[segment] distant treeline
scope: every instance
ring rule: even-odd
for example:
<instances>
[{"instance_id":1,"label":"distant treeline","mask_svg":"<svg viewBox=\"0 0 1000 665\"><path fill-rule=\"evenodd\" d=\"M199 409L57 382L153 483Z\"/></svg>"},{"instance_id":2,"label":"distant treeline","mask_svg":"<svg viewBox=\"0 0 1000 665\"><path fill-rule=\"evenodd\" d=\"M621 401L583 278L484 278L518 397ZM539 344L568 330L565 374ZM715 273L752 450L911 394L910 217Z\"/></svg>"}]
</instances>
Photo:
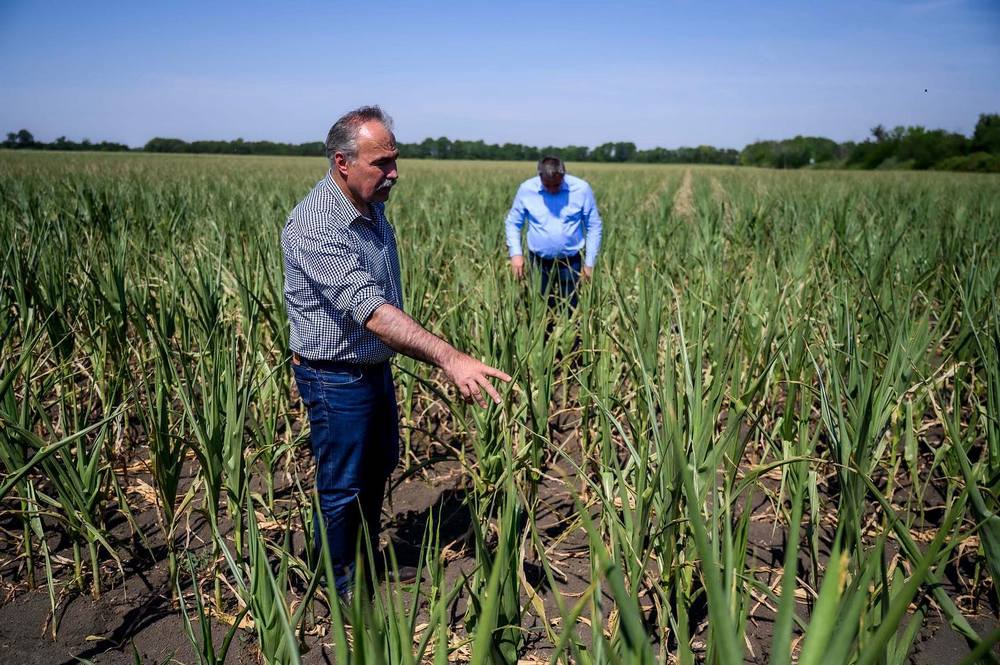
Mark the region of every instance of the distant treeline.
<instances>
[{"instance_id":1,"label":"distant treeline","mask_svg":"<svg viewBox=\"0 0 1000 665\"><path fill-rule=\"evenodd\" d=\"M494 160L537 160L546 155L556 155L568 162L612 162L719 164L739 164L740 151L733 149L721 149L710 146L684 147L673 149L655 148L648 150L639 150L633 142L605 143L593 148L582 146L568 146L564 147L548 146L541 148L519 144L488 144L482 141L453 141L443 137L436 139L429 138L418 144L400 144L399 148L402 156L412 158Z\"/></svg>"},{"instance_id":2,"label":"distant treeline","mask_svg":"<svg viewBox=\"0 0 1000 665\"><path fill-rule=\"evenodd\" d=\"M88 139L78 142L67 140L65 136L61 136L51 143L45 143L36 141L31 133L24 128L17 132L8 132L7 137L1 146L11 149L25 149L75 151L127 151L131 148L124 144L104 141L97 143L93 143Z\"/></svg>"},{"instance_id":3,"label":"distant treeline","mask_svg":"<svg viewBox=\"0 0 1000 665\"><path fill-rule=\"evenodd\" d=\"M540 148L521 144L489 144L482 141L451 140L445 137L434 139L428 138L419 143L398 143L401 157L413 159L446 159L511 161L538 160L544 155L557 154L567 161L670 163L739 164L740 152L734 149L719 149L709 146L691 148L639 150L633 142L606 143L591 149L585 146L549 147ZM223 141L197 141L189 143L178 139L154 138L142 148L149 152L236 154L295 155L324 156L325 152L323 142L291 144L269 142Z\"/></svg>"},{"instance_id":4,"label":"distant treeline","mask_svg":"<svg viewBox=\"0 0 1000 665\"><path fill-rule=\"evenodd\" d=\"M939 129L931 131L920 126L896 127L890 130L880 125L872 129L870 138L860 143L849 142L839 143L826 138L797 136L793 139L755 142L745 147L740 156L740 163L744 165L783 168L815 167L877 169L930 169L989 172L1000 172L1000 114L981 114L971 137Z\"/></svg>"},{"instance_id":5,"label":"distant treeline","mask_svg":"<svg viewBox=\"0 0 1000 665\"><path fill-rule=\"evenodd\" d=\"M186 142L180 139L168 138L153 138L141 149L146 152L169 153L237 154L244 155L324 156L324 142L312 142L300 144L294 144L265 141L244 141L241 137L233 141L209 140Z\"/></svg>"},{"instance_id":6,"label":"distant treeline","mask_svg":"<svg viewBox=\"0 0 1000 665\"><path fill-rule=\"evenodd\" d=\"M539 148L520 144L489 144L484 142L428 138L419 143L399 143L401 157L413 159L534 160L551 153L573 162L725 164L784 168L935 169L969 171L1000 172L1000 114L981 114L971 137L943 130L929 130L919 126L899 127L889 130L880 125L872 129L870 138L862 142L837 142L827 138L798 136L791 139L755 142L746 146L742 151L705 146L640 150L631 142L606 143L593 148L577 146ZM323 142L295 144L265 141L186 141L170 138L154 138L139 150L146 152L307 156L324 156ZM60 137L51 143L37 142L28 130L8 133L2 147L17 149L127 151L129 147L121 143L83 141L78 143Z\"/></svg>"}]
</instances>

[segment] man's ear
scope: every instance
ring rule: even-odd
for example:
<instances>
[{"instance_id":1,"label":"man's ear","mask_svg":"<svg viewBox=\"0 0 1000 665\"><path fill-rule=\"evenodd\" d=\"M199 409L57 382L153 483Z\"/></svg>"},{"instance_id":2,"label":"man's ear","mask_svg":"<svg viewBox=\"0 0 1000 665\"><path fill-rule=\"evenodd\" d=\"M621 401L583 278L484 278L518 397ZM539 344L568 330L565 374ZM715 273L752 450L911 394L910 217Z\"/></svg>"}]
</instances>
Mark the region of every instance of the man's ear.
<instances>
[{"instance_id":1,"label":"man's ear","mask_svg":"<svg viewBox=\"0 0 1000 665\"><path fill-rule=\"evenodd\" d=\"M345 177L348 169L348 161L345 155L339 151L334 154L334 160L333 165L336 171L339 173Z\"/></svg>"}]
</instances>

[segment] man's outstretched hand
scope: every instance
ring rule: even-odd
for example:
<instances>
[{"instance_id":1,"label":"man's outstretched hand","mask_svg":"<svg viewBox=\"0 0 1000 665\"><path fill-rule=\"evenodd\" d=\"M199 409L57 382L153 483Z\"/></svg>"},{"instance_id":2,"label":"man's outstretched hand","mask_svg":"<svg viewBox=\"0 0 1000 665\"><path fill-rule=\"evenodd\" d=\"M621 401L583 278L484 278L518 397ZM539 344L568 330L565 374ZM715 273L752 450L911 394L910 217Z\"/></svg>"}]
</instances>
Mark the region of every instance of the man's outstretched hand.
<instances>
[{"instance_id":1,"label":"man's outstretched hand","mask_svg":"<svg viewBox=\"0 0 1000 665\"><path fill-rule=\"evenodd\" d=\"M489 377L497 378L505 382L511 382L511 377L504 372L485 364L474 358L462 352L455 350L453 355L441 366L452 382L456 385L465 401L470 403L474 400L481 407L485 408L487 403L483 395L484 390L496 404L501 404L501 397L491 382Z\"/></svg>"},{"instance_id":2,"label":"man's outstretched hand","mask_svg":"<svg viewBox=\"0 0 1000 665\"><path fill-rule=\"evenodd\" d=\"M512 379L508 374L487 365L456 349L444 340L429 332L403 311L388 303L383 303L369 317L365 326L393 350L440 367L458 388L466 402L476 401L481 407L486 407L487 403L482 394L483 389L497 405L501 403L501 397L490 381L490 376L509 383Z\"/></svg>"}]
</instances>

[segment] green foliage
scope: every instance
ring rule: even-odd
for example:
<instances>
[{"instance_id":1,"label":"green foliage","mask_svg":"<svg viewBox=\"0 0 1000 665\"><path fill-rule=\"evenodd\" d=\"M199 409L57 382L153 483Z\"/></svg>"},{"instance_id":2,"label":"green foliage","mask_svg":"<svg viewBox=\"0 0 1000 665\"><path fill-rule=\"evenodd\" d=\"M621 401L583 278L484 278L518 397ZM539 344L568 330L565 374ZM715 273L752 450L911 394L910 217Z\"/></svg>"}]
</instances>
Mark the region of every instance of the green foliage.
<instances>
[{"instance_id":1,"label":"green foliage","mask_svg":"<svg viewBox=\"0 0 1000 665\"><path fill-rule=\"evenodd\" d=\"M173 153L259 155L320 156L325 154L323 142L312 142L300 144L292 144L268 141L246 141L240 137L233 141L215 140L207 140L188 142L175 138L164 138L156 137L147 142L143 148L144 152Z\"/></svg>"},{"instance_id":2,"label":"green foliage","mask_svg":"<svg viewBox=\"0 0 1000 665\"><path fill-rule=\"evenodd\" d=\"M1000 173L1000 154L990 154L983 152L978 152L965 156L961 156L951 157L936 164L934 168L937 170L970 172L989 173Z\"/></svg>"},{"instance_id":3,"label":"green foliage","mask_svg":"<svg viewBox=\"0 0 1000 665\"><path fill-rule=\"evenodd\" d=\"M847 165L865 168L877 168L891 158L900 163L912 163L912 169L928 169L945 159L966 154L969 148L969 140L963 135L942 130L928 130L920 126L897 127L888 132L879 126L872 130L874 141L866 141L857 145L847 159Z\"/></svg>"},{"instance_id":4,"label":"green foliage","mask_svg":"<svg viewBox=\"0 0 1000 665\"><path fill-rule=\"evenodd\" d=\"M426 139L419 143L399 143L401 157L413 159L523 161L536 161L545 155L555 155L572 162L612 162L727 164L738 164L739 152L732 149L720 149L704 145L693 148L683 147L675 149L656 148L639 151L633 142L606 143L591 149L585 146L548 146L541 148L514 143L488 144L483 141L451 140L445 137ZM325 147L321 141L296 144L267 141L247 141L239 137L233 141L217 140L205 140L188 142L178 138L154 137L142 147L143 152L185 154L325 156ZM16 133L9 133L3 147L14 149L121 151L131 150L127 145L108 142L94 144L86 139L78 144L60 137L53 143L37 142L26 129Z\"/></svg>"},{"instance_id":5,"label":"green foliage","mask_svg":"<svg viewBox=\"0 0 1000 665\"><path fill-rule=\"evenodd\" d=\"M548 146L540 148L519 144L487 144L482 141L452 141L444 137L436 139L429 138L418 144L399 144L401 155L405 158L460 160L536 161L545 155L554 155L571 162L596 162L619 163L627 162L656 163L736 164L739 154L737 150L715 148L711 146L683 147L675 149L657 148L639 150L632 142L607 142L591 149L584 146L568 146L564 147Z\"/></svg>"},{"instance_id":6,"label":"green foliage","mask_svg":"<svg viewBox=\"0 0 1000 665\"><path fill-rule=\"evenodd\" d=\"M980 151L996 155L1000 155L1000 114L995 113L991 114L981 114L975 127L972 139L972 149L976 151Z\"/></svg>"},{"instance_id":7,"label":"green foliage","mask_svg":"<svg viewBox=\"0 0 1000 665\"><path fill-rule=\"evenodd\" d=\"M721 149L705 145L694 147L682 147L675 149L655 148L648 150L640 150L635 153L634 161L645 163L682 164L704 164L735 165L739 163L739 151L732 149Z\"/></svg>"},{"instance_id":8,"label":"green foliage","mask_svg":"<svg viewBox=\"0 0 1000 665\"><path fill-rule=\"evenodd\" d=\"M759 166L783 169L790 168L797 168L842 158L842 150L835 141L821 137L813 137L797 136L792 139L777 141L764 141L753 143L745 147L740 156L740 163L749 166Z\"/></svg>"},{"instance_id":9,"label":"green foliage","mask_svg":"<svg viewBox=\"0 0 1000 665\"><path fill-rule=\"evenodd\" d=\"M248 630L264 661L292 663L324 632L338 663L514 662L543 654L553 662L727 664L751 657L769 662L904 663L928 624L962 637L972 658L997 662L989 650L1000 634L978 635L967 616L995 605L1000 561L1000 269L998 177L928 173L829 173L582 163L577 171L594 185L605 221L605 248L576 312L545 331L548 313L533 284L516 283L507 270L501 223L512 191L534 164L406 162L388 209L398 235L408 310L431 330L515 376L486 411L464 405L439 371L399 358L395 364L404 430L412 435L398 483L442 480L443 461L462 507L429 511L418 559L424 584L389 584L339 603L325 556L308 550L315 510L305 449L308 423L295 395L288 360L278 236L287 212L325 170L324 160L170 155L56 155L21 151L0 153L0 515L29 577L42 570L52 607L76 589L117 586L118 564L149 536L165 538L185 633L199 662L220 662L248 641L229 639ZM129 520L134 468L148 470L150 520ZM438 529L457 509L470 525L463 535ZM773 639L761 641L758 626L774 618Z\"/></svg>"},{"instance_id":10,"label":"green foliage","mask_svg":"<svg viewBox=\"0 0 1000 665\"><path fill-rule=\"evenodd\" d=\"M760 141L747 145L740 154L740 164L783 169L818 165L822 166L839 165L856 168L894 170L925 169L994 172L993 160L975 153L1000 153L1000 114L982 114L971 139L959 134L939 129L929 130L921 126L897 127L890 130L879 124L871 130L872 138L860 143L847 142L840 144L827 138L797 136L792 139L776 141Z\"/></svg>"},{"instance_id":11,"label":"green foliage","mask_svg":"<svg viewBox=\"0 0 1000 665\"><path fill-rule=\"evenodd\" d=\"M4 148L15 149L32 149L70 151L88 151L117 152L131 150L126 144L104 141L93 143L88 139L84 139L80 142L68 141L65 136L61 136L51 143L47 143L36 141L31 133L25 128L16 133L8 131L6 140L2 144Z\"/></svg>"}]
</instances>

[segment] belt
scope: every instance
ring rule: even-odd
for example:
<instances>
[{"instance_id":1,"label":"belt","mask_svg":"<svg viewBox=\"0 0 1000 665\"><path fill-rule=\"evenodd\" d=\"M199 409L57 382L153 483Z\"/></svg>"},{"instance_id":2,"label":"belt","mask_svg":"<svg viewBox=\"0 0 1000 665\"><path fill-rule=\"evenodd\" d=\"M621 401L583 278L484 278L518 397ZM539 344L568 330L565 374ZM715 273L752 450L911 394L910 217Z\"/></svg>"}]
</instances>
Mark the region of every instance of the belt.
<instances>
[{"instance_id":1,"label":"belt","mask_svg":"<svg viewBox=\"0 0 1000 665\"><path fill-rule=\"evenodd\" d=\"M581 251L573 254L555 257L547 257L537 254L532 253L531 258L536 261L546 264L552 264L561 261L571 261L582 257Z\"/></svg>"},{"instance_id":2,"label":"belt","mask_svg":"<svg viewBox=\"0 0 1000 665\"><path fill-rule=\"evenodd\" d=\"M342 361L338 361L317 359L310 359L303 357L298 354L293 352L292 357L292 363L296 365L300 365L320 371L339 372L363 371L370 370L385 364L385 363L366 364Z\"/></svg>"}]
</instances>

